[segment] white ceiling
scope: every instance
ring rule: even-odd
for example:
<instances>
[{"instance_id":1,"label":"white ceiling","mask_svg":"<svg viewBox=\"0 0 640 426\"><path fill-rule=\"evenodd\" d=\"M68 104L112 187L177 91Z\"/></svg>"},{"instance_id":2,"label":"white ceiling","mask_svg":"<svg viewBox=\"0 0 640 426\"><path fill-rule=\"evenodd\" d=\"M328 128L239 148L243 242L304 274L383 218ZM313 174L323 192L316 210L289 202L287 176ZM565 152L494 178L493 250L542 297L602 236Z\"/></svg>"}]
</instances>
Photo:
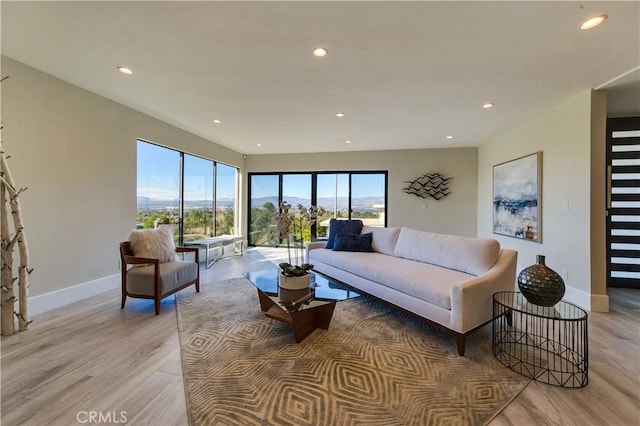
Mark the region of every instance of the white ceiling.
<instances>
[{"instance_id":1,"label":"white ceiling","mask_svg":"<svg viewBox=\"0 0 640 426\"><path fill-rule=\"evenodd\" d=\"M476 146L493 133L552 106L579 91L600 86L626 74L624 78L605 85L617 96L625 98L630 113L640 114L640 2L252 2L1 2L2 54L237 151L246 154ZM605 24L590 31L580 31L577 26L588 17L605 12L609 17ZM329 49L329 55L321 60L310 55L313 47L320 44ZM120 64L134 69L134 76L124 76L115 70ZM480 108L485 101L497 104L491 111ZM340 110L348 115L341 119L334 117ZM210 123L215 116L222 124Z\"/></svg>"}]
</instances>

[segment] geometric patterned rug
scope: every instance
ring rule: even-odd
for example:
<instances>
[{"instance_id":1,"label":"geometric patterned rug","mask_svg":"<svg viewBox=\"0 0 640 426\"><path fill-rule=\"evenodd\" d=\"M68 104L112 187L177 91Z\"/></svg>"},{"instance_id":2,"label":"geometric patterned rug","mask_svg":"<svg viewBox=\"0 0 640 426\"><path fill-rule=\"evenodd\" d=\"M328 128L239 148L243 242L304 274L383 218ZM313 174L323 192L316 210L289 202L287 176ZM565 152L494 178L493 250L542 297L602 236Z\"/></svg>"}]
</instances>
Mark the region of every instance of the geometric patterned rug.
<instances>
[{"instance_id":1,"label":"geometric patterned rug","mask_svg":"<svg viewBox=\"0 0 640 426\"><path fill-rule=\"evenodd\" d=\"M454 338L429 324L371 299L361 297L337 303L329 330L317 330L299 344L295 344L292 330L285 324L265 317L260 309L256 288L244 278L201 284L201 293L183 291L176 294L178 322L188 415L191 426L224 425L484 425L497 415L530 381L501 365L492 355L490 332L486 327L467 337L465 357L458 357Z\"/></svg>"}]
</instances>

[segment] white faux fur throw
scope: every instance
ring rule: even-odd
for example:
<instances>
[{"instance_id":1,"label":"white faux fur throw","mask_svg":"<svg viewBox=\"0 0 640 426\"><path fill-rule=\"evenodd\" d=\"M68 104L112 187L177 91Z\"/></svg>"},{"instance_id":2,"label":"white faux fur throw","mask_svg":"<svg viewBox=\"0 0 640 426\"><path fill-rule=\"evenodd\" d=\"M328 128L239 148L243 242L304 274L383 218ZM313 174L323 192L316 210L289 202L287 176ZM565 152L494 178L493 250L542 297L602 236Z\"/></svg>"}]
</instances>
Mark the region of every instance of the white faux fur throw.
<instances>
[{"instance_id":1,"label":"white faux fur throw","mask_svg":"<svg viewBox=\"0 0 640 426\"><path fill-rule=\"evenodd\" d=\"M135 230L131 232L129 238L134 255L140 257L157 259L161 262L168 262L178 260L172 229L167 227L161 227L161 228L145 230Z\"/></svg>"}]
</instances>

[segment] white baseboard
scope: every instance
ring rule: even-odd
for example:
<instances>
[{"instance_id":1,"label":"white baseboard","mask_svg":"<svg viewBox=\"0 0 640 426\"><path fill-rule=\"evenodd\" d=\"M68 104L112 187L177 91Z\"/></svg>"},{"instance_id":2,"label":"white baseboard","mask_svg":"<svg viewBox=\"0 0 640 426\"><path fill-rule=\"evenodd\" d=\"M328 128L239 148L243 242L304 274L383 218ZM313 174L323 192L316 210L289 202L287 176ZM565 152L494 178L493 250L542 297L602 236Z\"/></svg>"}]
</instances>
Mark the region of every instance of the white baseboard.
<instances>
[{"instance_id":1,"label":"white baseboard","mask_svg":"<svg viewBox=\"0 0 640 426\"><path fill-rule=\"evenodd\" d=\"M121 276L119 273L94 280L36 296L30 297L29 302L29 313L31 317L47 311L67 305L107 291L121 287Z\"/></svg>"},{"instance_id":2,"label":"white baseboard","mask_svg":"<svg viewBox=\"0 0 640 426\"><path fill-rule=\"evenodd\" d=\"M586 310L594 312L609 312L609 297L605 295L592 294L567 285L563 299L576 305Z\"/></svg>"},{"instance_id":3,"label":"white baseboard","mask_svg":"<svg viewBox=\"0 0 640 426\"><path fill-rule=\"evenodd\" d=\"M574 304L586 310L591 310L591 294L582 290L567 285L565 288L565 293L563 299L564 300Z\"/></svg>"},{"instance_id":4,"label":"white baseboard","mask_svg":"<svg viewBox=\"0 0 640 426\"><path fill-rule=\"evenodd\" d=\"M588 311L597 312L609 312L609 299L608 295L592 294L567 285L565 288L565 293L562 299L574 304ZM516 277L525 267L517 264L517 270ZM516 284L516 291L519 291Z\"/></svg>"}]
</instances>

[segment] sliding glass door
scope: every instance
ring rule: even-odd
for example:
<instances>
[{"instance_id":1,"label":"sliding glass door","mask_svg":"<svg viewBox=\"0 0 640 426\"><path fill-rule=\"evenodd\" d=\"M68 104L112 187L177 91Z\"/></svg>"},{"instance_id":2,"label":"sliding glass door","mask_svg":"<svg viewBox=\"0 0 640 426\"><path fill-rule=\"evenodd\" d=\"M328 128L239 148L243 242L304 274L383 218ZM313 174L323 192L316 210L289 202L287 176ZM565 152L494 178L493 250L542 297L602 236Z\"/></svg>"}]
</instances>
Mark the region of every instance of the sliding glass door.
<instances>
[{"instance_id":1,"label":"sliding glass door","mask_svg":"<svg viewBox=\"0 0 640 426\"><path fill-rule=\"evenodd\" d=\"M282 201L289 203L295 208L300 205L307 210L312 204L311 196L312 192L312 174L284 174L282 177ZM303 232L296 235L290 235L291 242L292 246L302 247L306 243L311 241L310 229L304 229Z\"/></svg>"},{"instance_id":2,"label":"sliding glass door","mask_svg":"<svg viewBox=\"0 0 640 426\"><path fill-rule=\"evenodd\" d=\"M248 241L249 245L256 245L275 246L279 244L277 227L275 217L279 203L280 193L279 187L280 183L279 175L270 174L268 175L252 175L249 182L249 232Z\"/></svg>"},{"instance_id":3,"label":"sliding glass door","mask_svg":"<svg viewBox=\"0 0 640 426\"><path fill-rule=\"evenodd\" d=\"M313 205L324 208L325 214L319 217L316 226L312 227L310 235L296 236L296 241L302 239L304 243L317 238L327 238L330 218L342 219L359 218L368 226L386 226L387 182L387 171L381 172L337 172L265 173L249 174L249 245L262 245L277 246L282 243L278 239L275 221L275 215L282 200L296 206L300 204L307 208Z\"/></svg>"},{"instance_id":4,"label":"sliding glass door","mask_svg":"<svg viewBox=\"0 0 640 426\"><path fill-rule=\"evenodd\" d=\"M325 210L325 214L318 219L316 231L317 238L324 238L328 236L329 223L331 218L349 218L349 174L345 173L323 173L317 175L317 206L321 207Z\"/></svg>"},{"instance_id":5,"label":"sliding glass door","mask_svg":"<svg viewBox=\"0 0 640 426\"><path fill-rule=\"evenodd\" d=\"M379 227L384 227L386 222L385 218L386 198L386 174L378 173L355 173L351 175L351 218L356 219L361 219L365 225Z\"/></svg>"}]
</instances>

